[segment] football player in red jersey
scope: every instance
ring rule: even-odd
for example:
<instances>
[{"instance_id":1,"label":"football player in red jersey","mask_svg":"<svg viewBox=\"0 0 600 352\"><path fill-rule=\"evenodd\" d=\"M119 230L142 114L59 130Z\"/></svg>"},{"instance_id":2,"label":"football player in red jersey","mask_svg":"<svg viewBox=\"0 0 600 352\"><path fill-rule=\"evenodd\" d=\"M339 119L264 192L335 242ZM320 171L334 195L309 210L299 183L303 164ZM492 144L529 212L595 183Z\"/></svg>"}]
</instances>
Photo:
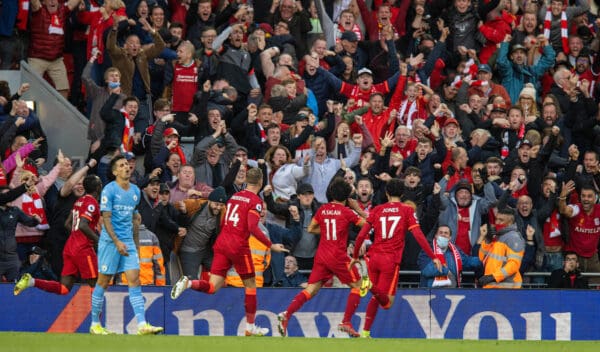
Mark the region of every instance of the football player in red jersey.
<instances>
[{"instance_id":1,"label":"football player in red jersey","mask_svg":"<svg viewBox=\"0 0 600 352\"><path fill-rule=\"evenodd\" d=\"M82 279L86 281L91 287L95 286L98 273L98 260L94 247L98 241L97 229L100 218L100 208L97 200L102 189L102 183L99 177L95 175L87 175L82 182L85 194L76 201L72 210L72 216L67 219L66 226L71 228L71 233L65 245L63 252L63 259L64 263L60 282L35 279L28 273L22 276L15 286L14 291L15 296L30 287L35 287L45 291L61 295L65 295L69 293L78 275ZM74 187L82 187L80 182Z\"/></svg>"},{"instance_id":2,"label":"football player in red jersey","mask_svg":"<svg viewBox=\"0 0 600 352\"><path fill-rule=\"evenodd\" d=\"M365 220L345 205L352 191L352 187L342 178L336 178L330 184L327 191L330 202L320 207L314 216L308 228L309 233L320 234L320 240L314 260L314 264L308 282L308 286L295 297L286 310L278 315L279 323L278 327L282 336L286 336L288 322L291 316L302 307L304 303L316 295L324 283L336 275L341 282L351 287L343 320L338 326L339 330L348 333L352 338L360 335L352 328L351 319L360 301L360 281L361 277L356 267L350 265L351 260L346 251L348 239L349 226L353 225L362 226Z\"/></svg>"},{"instance_id":3,"label":"football player in red jersey","mask_svg":"<svg viewBox=\"0 0 600 352\"><path fill-rule=\"evenodd\" d=\"M361 334L362 337L370 337L370 329L380 304L383 309L389 309L393 303L396 291L401 260L405 242L406 232L411 231L414 237L427 255L432 259L436 269L441 270L441 261L437 259L422 232L413 208L399 201L403 191L403 181L393 178L386 185L386 191L388 202L380 205L371 210L366 223L357 237L354 250L352 264L358 261L360 248L369 235L370 229L374 229L374 240L365 257L367 264L369 276L373 285L371 289L372 296L367 307L364 328Z\"/></svg>"},{"instance_id":4,"label":"football player in red jersey","mask_svg":"<svg viewBox=\"0 0 600 352\"><path fill-rule=\"evenodd\" d=\"M222 223L221 230L213 247L214 256L211 268L210 280L191 280L184 276L174 285L171 294L171 298L175 299L180 296L182 292L189 288L198 291L210 294L214 294L223 286L228 270L233 266L236 271L242 279L245 287L246 331L246 336L262 336L268 333L270 329L257 327L254 323L257 307L255 274L249 244L249 238L251 234L257 239L272 250L279 252L288 252L282 244L272 244L268 237L261 231L258 225L263 204L262 199L257 196L262 187L263 175L261 170L257 168L251 168L246 175L247 188L234 194L227 202L225 216Z\"/></svg>"}]
</instances>

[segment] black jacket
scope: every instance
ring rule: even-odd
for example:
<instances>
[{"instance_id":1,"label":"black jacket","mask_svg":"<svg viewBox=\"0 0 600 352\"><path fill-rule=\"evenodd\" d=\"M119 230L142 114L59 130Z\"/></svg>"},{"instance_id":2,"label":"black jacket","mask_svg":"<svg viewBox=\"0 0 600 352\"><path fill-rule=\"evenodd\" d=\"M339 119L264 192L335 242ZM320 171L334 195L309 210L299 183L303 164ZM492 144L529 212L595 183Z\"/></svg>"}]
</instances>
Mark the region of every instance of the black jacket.
<instances>
[{"instance_id":1,"label":"black jacket","mask_svg":"<svg viewBox=\"0 0 600 352\"><path fill-rule=\"evenodd\" d=\"M572 274L575 275L574 280L571 280L571 273L567 273L564 269L557 269L552 272L548 284L548 288L558 288L581 289L588 289L588 280L582 276L581 272L575 270Z\"/></svg>"}]
</instances>

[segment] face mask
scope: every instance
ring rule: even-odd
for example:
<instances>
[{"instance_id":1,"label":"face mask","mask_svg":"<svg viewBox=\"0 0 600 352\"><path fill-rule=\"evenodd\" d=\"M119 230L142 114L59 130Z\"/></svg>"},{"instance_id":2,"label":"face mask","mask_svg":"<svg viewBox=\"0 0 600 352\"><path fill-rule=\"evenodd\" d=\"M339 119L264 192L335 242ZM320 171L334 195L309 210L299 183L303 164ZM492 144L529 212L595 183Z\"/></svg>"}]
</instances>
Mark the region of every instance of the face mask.
<instances>
[{"instance_id":1,"label":"face mask","mask_svg":"<svg viewBox=\"0 0 600 352\"><path fill-rule=\"evenodd\" d=\"M436 242L439 248L444 249L445 249L448 247L449 243L449 239L445 237L438 236L436 239Z\"/></svg>"},{"instance_id":2,"label":"face mask","mask_svg":"<svg viewBox=\"0 0 600 352\"><path fill-rule=\"evenodd\" d=\"M110 89L117 89L115 88L120 87L120 82L112 82L112 81L108 83L109 90Z\"/></svg>"},{"instance_id":3,"label":"face mask","mask_svg":"<svg viewBox=\"0 0 600 352\"><path fill-rule=\"evenodd\" d=\"M507 227L509 225L503 224L495 224L496 231L498 232Z\"/></svg>"}]
</instances>

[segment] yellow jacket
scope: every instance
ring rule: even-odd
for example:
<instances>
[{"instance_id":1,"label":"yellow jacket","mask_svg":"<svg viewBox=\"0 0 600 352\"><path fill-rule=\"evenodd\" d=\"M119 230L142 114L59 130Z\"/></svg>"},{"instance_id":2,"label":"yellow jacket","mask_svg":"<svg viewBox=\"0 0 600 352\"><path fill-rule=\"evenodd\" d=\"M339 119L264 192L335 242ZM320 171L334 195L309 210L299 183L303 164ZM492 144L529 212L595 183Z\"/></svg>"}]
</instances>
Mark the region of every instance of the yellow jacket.
<instances>
[{"instance_id":1,"label":"yellow jacket","mask_svg":"<svg viewBox=\"0 0 600 352\"><path fill-rule=\"evenodd\" d=\"M140 269L139 276L141 285L149 285L166 286L166 277L163 256L159 245L159 241L156 235L147 229L142 225L140 225L139 234L139 240L140 244L139 251ZM121 284L127 284L125 274L121 274Z\"/></svg>"},{"instance_id":2,"label":"yellow jacket","mask_svg":"<svg viewBox=\"0 0 600 352\"><path fill-rule=\"evenodd\" d=\"M516 228L515 223L500 231L497 239L490 243L482 242L479 252L479 257L484 266L484 275L493 275L496 281L484 286L484 288L521 288L522 284L522 278L519 271L524 253L525 243L522 237Z\"/></svg>"},{"instance_id":3,"label":"yellow jacket","mask_svg":"<svg viewBox=\"0 0 600 352\"><path fill-rule=\"evenodd\" d=\"M249 236L249 244L255 272L256 287L263 287L264 281L264 272L268 267L270 263L270 248L266 246L261 242L257 240L254 236ZM233 267L231 267L227 274L226 283L228 286L239 287L244 287L242 280Z\"/></svg>"}]
</instances>

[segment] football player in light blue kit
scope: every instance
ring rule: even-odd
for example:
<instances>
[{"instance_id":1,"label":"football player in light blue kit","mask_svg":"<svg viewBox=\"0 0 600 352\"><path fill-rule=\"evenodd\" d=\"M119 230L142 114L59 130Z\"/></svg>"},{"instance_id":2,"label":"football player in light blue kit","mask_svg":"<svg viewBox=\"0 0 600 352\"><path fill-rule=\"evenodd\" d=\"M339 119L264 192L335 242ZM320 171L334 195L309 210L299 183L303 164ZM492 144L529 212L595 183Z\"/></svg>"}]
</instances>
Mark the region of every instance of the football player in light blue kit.
<instances>
[{"instance_id":1,"label":"football player in light blue kit","mask_svg":"<svg viewBox=\"0 0 600 352\"><path fill-rule=\"evenodd\" d=\"M98 281L92 295L92 321L90 329L91 334L104 335L113 334L101 325L99 317L104 300L104 293L110 281L115 274L121 272L125 273L129 287L129 299L138 323L138 335L156 334L162 332L164 328L153 326L146 322L145 315L144 299L141 290L139 276L139 262L138 251L139 243L138 230L142 219L136 209L140 201L140 189L129 182L131 172L125 156L117 156L111 160L110 169L116 179L102 189L100 207L103 225L98 245Z\"/></svg>"}]
</instances>

